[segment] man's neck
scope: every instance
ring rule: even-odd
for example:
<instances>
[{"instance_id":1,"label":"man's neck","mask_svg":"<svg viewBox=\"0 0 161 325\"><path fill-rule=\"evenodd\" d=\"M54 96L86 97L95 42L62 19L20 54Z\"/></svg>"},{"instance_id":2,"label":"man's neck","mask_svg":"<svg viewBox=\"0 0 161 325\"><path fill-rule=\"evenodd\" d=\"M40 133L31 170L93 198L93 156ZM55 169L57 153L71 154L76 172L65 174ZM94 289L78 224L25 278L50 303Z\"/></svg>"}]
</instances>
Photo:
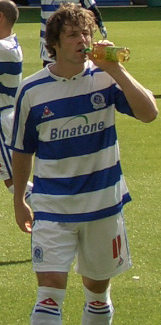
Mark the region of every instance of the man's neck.
<instances>
[{"instance_id":1,"label":"man's neck","mask_svg":"<svg viewBox=\"0 0 161 325\"><path fill-rule=\"evenodd\" d=\"M0 39L3 39L10 36L11 34L12 36L12 30L2 30L4 29L0 30Z\"/></svg>"},{"instance_id":2,"label":"man's neck","mask_svg":"<svg viewBox=\"0 0 161 325\"><path fill-rule=\"evenodd\" d=\"M68 79L70 79L74 76L80 73L84 70L84 63L83 63L79 65L75 65L74 67L73 63L70 68L70 63L67 67L67 65L63 66L59 64L56 61L56 63L51 65L49 68L51 72L52 73L57 76Z\"/></svg>"}]
</instances>

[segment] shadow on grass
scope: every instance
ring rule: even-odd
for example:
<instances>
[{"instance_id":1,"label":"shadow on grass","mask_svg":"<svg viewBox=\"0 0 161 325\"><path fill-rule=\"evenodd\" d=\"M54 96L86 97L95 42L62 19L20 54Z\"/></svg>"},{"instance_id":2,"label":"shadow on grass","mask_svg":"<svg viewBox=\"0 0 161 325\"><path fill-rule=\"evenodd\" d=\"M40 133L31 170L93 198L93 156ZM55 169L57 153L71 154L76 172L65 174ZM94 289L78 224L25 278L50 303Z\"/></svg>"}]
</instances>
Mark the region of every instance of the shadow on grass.
<instances>
[{"instance_id":1,"label":"shadow on grass","mask_svg":"<svg viewBox=\"0 0 161 325\"><path fill-rule=\"evenodd\" d=\"M0 266L13 265L21 264L30 263L31 261L31 259L26 259L28 260L18 261L12 261L0 262Z\"/></svg>"},{"instance_id":2,"label":"shadow on grass","mask_svg":"<svg viewBox=\"0 0 161 325\"><path fill-rule=\"evenodd\" d=\"M161 95L155 95L153 96L157 99L161 99Z\"/></svg>"},{"instance_id":3,"label":"shadow on grass","mask_svg":"<svg viewBox=\"0 0 161 325\"><path fill-rule=\"evenodd\" d=\"M99 9L102 15L103 21L108 23L108 21L115 21L113 22L122 21L160 21L161 13L161 7L136 7L132 6L128 7L112 7L104 8L99 7ZM21 7L23 8L19 8L20 14L18 21L18 23L40 23L40 7L34 8L25 8Z\"/></svg>"}]
</instances>

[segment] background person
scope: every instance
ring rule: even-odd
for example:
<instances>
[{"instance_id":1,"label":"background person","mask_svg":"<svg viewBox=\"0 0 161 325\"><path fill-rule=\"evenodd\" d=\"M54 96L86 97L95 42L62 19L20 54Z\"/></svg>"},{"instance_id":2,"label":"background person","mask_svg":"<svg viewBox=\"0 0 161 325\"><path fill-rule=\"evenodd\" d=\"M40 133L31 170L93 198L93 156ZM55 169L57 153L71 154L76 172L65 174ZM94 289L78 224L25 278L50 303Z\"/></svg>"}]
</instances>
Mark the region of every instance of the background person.
<instances>
[{"instance_id":1,"label":"background person","mask_svg":"<svg viewBox=\"0 0 161 325\"><path fill-rule=\"evenodd\" d=\"M46 22L47 20L55 10L57 10L61 3L68 2L73 2L77 4L80 3L83 7L88 9L92 11L94 13L96 21L103 38L106 39L107 37L107 33L106 28L103 24L103 23L100 11L97 7L95 0L71 0L67 1L57 0L41 0L41 22L40 41L40 57L43 61L43 66L45 67L51 60L48 56L48 51L46 50L45 43L45 36Z\"/></svg>"},{"instance_id":2,"label":"background person","mask_svg":"<svg viewBox=\"0 0 161 325\"><path fill-rule=\"evenodd\" d=\"M31 3L27 0L13 0L15 3L23 6L27 6Z\"/></svg>"},{"instance_id":3,"label":"background person","mask_svg":"<svg viewBox=\"0 0 161 325\"><path fill-rule=\"evenodd\" d=\"M52 58L56 60L40 71L24 80L20 85L17 95L17 103L12 143L13 155L13 170L15 190L14 202L16 219L21 231L28 232L32 226L32 254L33 268L37 275L38 283L37 299L31 317L31 325L62 325L61 311L66 289L68 274L72 262L77 254L77 272L81 274L86 301L82 319L82 325L103 325L112 324L113 308L110 296L110 279L129 268L131 263L123 214L123 205L131 200L121 169L118 143L115 125L115 108L120 112L136 118L146 123L150 122L156 118L158 112L153 95L133 78L120 63L103 60L97 60L89 53L90 59L81 51L87 47L91 46L93 35L96 27L93 12L72 3L60 7L48 20L46 34L46 40L47 48ZM34 215L33 227L31 209L24 203L24 194L27 181L31 172L32 158L35 153L34 184L32 199L32 207ZM112 46L112 42L104 41L100 46Z\"/></svg>"},{"instance_id":4,"label":"background person","mask_svg":"<svg viewBox=\"0 0 161 325\"><path fill-rule=\"evenodd\" d=\"M19 16L19 12L17 7L15 3L11 1L5 0L0 0L0 178L4 181L5 185L12 194L14 191L12 175L11 156L11 152L5 142L11 143L11 134L13 122L14 107L16 90L21 80L22 74L22 51L17 39L17 37L13 32L13 27ZM31 191L32 187L32 183L28 182L26 195L26 199L28 199L28 204Z\"/></svg>"}]
</instances>

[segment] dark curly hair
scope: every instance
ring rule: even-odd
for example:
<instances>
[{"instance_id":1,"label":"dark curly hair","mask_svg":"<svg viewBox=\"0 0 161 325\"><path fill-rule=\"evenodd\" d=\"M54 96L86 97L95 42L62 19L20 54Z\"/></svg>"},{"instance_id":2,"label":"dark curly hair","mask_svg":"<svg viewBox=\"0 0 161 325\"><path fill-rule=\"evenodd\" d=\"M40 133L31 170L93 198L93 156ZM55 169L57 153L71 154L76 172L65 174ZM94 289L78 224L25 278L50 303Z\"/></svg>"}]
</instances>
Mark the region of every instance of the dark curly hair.
<instances>
[{"instance_id":1,"label":"dark curly hair","mask_svg":"<svg viewBox=\"0 0 161 325\"><path fill-rule=\"evenodd\" d=\"M59 9L54 12L47 21L45 37L46 41L46 47L49 53L49 57L52 58L56 58L56 52L54 46L54 45L59 44L60 44L60 34L64 29L65 31L65 26L66 24L70 24L72 26L77 26L83 29L84 27L88 27L88 30L89 28L92 39L97 27L95 20L95 17L92 11L83 8L80 4L76 4L67 2L68 3L61 3Z\"/></svg>"}]
</instances>

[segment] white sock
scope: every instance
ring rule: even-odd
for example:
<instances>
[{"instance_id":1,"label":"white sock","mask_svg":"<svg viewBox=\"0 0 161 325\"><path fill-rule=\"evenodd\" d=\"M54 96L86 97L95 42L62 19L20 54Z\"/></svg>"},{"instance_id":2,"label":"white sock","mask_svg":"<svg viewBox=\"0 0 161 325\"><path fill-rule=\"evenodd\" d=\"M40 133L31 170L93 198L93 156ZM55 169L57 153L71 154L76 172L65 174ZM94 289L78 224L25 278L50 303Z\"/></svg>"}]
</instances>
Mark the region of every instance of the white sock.
<instances>
[{"instance_id":1,"label":"white sock","mask_svg":"<svg viewBox=\"0 0 161 325\"><path fill-rule=\"evenodd\" d=\"M62 325L62 315L61 308L64 298L66 289L58 289L50 287L38 287L37 300L32 312L31 317L31 325Z\"/></svg>"},{"instance_id":2,"label":"white sock","mask_svg":"<svg viewBox=\"0 0 161 325\"><path fill-rule=\"evenodd\" d=\"M84 291L86 299L82 320L82 325L111 325L112 323L112 319L114 310L113 307L112 302L110 298L110 285L104 293L94 293L90 291L85 287L84 286Z\"/></svg>"},{"instance_id":3,"label":"white sock","mask_svg":"<svg viewBox=\"0 0 161 325\"><path fill-rule=\"evenodd\" d=\"M25 197L26 202L31 208L31 197L33 185L33 183L29 181L27 183ZM9 192L13 194L14 194L14 185L10 185L12 186L8 187Z\"/></svg>"}]
</instances>

